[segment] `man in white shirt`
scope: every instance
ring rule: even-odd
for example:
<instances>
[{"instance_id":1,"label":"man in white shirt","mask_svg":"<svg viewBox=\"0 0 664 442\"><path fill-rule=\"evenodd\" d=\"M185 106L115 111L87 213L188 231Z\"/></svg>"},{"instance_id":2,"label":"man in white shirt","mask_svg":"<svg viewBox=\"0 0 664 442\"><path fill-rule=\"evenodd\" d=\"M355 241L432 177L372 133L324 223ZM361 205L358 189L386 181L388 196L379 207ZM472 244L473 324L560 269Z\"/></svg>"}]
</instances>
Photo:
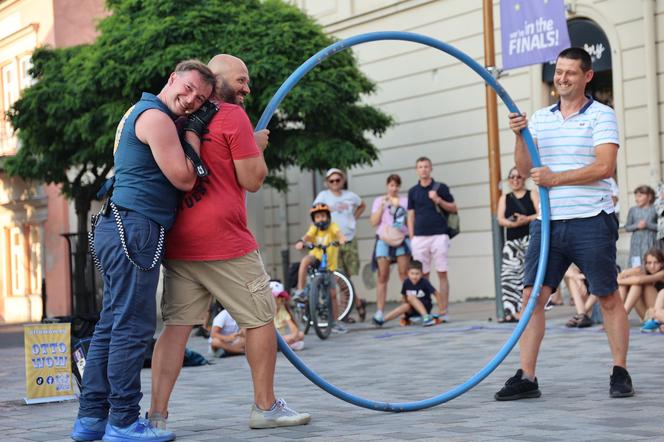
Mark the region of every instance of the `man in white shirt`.
<instances>
[{"instance_id":1,"label":"man in white shirt","mask_svg":"<svg viewBox=\"0 0 664 442\"><path fill-rule=\"evenodd\" d=\"M616 263L616 242L618 238L618 223L612 198L610 179L615 171L619 137L615 113L611 108L595 101L585 94L586 85L592 80L593 74L590 55L581 48L568 48L558 55L553 83L560 97L558 104L538 110L527 122L525 114L511 113L509 124L516 136L515 161L520 174L525 177L530 176L537 185L549 188L551 215L550 247L546 273L536 307L520 341L520 369L494 397L501 401L540 397L535 370L538 354L545 330L544 307L553 289L557 287L570 264L575 263L586 277L590 294L598 296L614 365L610 380L609 396L615 398L633 396L634 392L630 375L625 368L629 341L629 323L618 291ZM527 304L533 288L540 253L541 235L541 223L537 219L530 226L531 237L526 257L524 282L523 305ZM534 168L521 131L527 126L530 130L537 144L543 166Z\"/></svg>"}]
</instances>

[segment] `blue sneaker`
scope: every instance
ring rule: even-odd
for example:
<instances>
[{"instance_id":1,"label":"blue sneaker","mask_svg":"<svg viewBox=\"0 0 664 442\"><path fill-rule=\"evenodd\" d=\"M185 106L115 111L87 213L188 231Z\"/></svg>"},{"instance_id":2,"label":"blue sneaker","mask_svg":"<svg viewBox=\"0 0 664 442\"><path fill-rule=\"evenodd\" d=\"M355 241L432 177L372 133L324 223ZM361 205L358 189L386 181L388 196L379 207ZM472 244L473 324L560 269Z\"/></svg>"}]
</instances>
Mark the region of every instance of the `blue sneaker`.
<instances>
[{"instance_id":1,"label":"blue sneaker","mask_svg":"<svg viewBox=\"0 0 664 442\"><path fill-rule=\"evenodd\" d=\"M654 319L647 320L649 321L644 322L640 330L641 332L646 333L654 332L658 330L661 325L662 324L658 321Z\"/></svg>"},{"instance_id":2,"label":"blue sneaker","mask_svg":"<svg viewBox=\"0 0 664 442\"><path fill-rule=\"evenodd\" d=\"M299 303L303 303L307 301L307 293L305 293L305 289L294 289L292 298L294 302Z\"/></svg>"},{"instance_id":3,"label":"blue sneaker","mask_svg":"<svg viewBox=\"0 0 664 442\"><path fill-rule=\"evenodd\" d=\"M76 419L73 429L70 435L73 440L78 441L90 441L101 440L104 435L107 419L88 417L81 417Z\"/></svg>"},{"instance_id":4,"label":"blue sneaker","mask_svg":"<svg viewBox=\"0 0 664 442\"><path fill-rule=\"evenodd\" d=\"M168 442L175 439L175 434L170 431L156 428L152 426L148 420L139 417L134 423L126 427L120 427L112 425L108 422L103 439L104 442L125 442L138 441L161 442Z\"/></svg>"},{"instance_id":5,"label":"blue sneaker","mask_svg":"<svg viewBox=\"0 0 664 442\"><path fill-rule=\"evenodd\" d=\"M430 315L425 315L422 319L422 326L426 327L435 325L436 323L435 319Z\"/></svg>"}]
</instances>

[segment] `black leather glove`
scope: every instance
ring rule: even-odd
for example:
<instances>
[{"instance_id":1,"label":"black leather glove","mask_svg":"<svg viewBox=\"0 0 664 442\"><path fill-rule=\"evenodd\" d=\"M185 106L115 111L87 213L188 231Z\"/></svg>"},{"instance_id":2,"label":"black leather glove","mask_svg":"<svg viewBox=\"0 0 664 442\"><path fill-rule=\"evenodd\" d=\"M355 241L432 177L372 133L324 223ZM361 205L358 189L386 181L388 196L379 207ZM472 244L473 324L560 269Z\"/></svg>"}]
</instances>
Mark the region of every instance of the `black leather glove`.
<instances>
[{"instance_id":1,"label":"black leather glove","mask_svg":"<svg viewBox=\"0 0 664 442\"><path fill-rule=\"evenodd\" d=\"M180 136L180 140L186 157L191 161L195 168L197 176L204 177L208 175L208 171L202 161L200 157L195 151L191 145L186 140L184 136Z\"/></svg>"},{"instance_id":2,"label":"black leather glove","mask_svg":"<svg viewBox=\"0 0 664 442\"><path fill-rule=\"evenodd\" d=\"M215 104L207 100L197 111L190 114L183 128L184 131L191 131L197 134L200 139L205 132L208 124L219 109Z\"/></svg>"}]
</instances>

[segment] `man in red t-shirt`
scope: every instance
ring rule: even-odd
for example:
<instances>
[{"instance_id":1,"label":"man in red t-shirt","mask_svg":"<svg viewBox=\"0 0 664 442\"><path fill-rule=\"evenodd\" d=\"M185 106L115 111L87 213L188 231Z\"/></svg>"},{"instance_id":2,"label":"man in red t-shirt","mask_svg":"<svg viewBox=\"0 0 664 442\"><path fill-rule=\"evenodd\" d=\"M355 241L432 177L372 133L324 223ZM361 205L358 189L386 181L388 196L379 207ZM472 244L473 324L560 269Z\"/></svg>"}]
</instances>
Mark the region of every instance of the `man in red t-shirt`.
<instances>
[{"instance_id":1,"label":"man in red t-shirt","mask_svg":"<svg viewBox=\"0 0 664 442\"><path fill-rule=\"evenodd\" d=\"M249 422L250 428L266 428L307 424L310 419L309 414L297 412L287 407L284 401L275 397L273 387L277 345L273 322L276 306L256 241L247 226L245 191L255 192L259 190L268 171L263 155L268 139L268 130L255 132L243 108L244 98L250 92L248 70L240 58L222 54L212 58L208 65L217 77L216 100L219 110L208 126L208 131L200 148L202 160L209 170L209 175L199 180L192 191L184 196L174 225L168 234L164 267L164 291L161 307L165 327L156 344L152 359L152 395L149 416L154 425L164 427L168 411L168 402L181 367L186 344L193 326L203 324L212 297L217 298L242 329L246 329L246 356L251 369L254 386L254 401Z\"/></svg>"}]
</instances>

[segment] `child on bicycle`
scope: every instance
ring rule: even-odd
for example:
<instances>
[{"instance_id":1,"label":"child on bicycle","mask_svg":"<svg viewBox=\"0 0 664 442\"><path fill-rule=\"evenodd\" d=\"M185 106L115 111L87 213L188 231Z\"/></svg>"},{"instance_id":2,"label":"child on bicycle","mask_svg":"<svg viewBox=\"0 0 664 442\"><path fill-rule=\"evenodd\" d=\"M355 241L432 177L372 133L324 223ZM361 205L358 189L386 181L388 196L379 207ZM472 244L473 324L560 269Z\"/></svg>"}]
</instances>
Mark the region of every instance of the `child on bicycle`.
<instances>
[{"instance_id":1,"label":"child on bicycle","mask_svg":"<svg viewBox=\"0 0 664 442\"><path fill-rule=\"evenodd\" d=\"M435 325L435 320L431 315L432 305L431 296L436 294L436 290L431 284L428 279L423 278L422 267L422 263L417 260L412 260L408 266L408 277L404 280L401 291L402 297L402 304L386 314L382 320L373 316L372 321L376 326L381 326L388 321L404 315L407 320L415 316L421 316L423 326L428 326Z\"/></svg>"},{"instance_id":2,"label":"child on bicycle","mask_svg":"<svg viewBox=\"0 0 664 442\"><path fill-rule=\"evenodd\" d=\"M288 305L290 298L289 294L285 291L283 285L278 281L270 281L270 288L277 304L277 308L274 320L275 327L289 346L295 351L303 350L304 346L304 333L300 331L295 321Z\"/></svg>"},{"instance_id":3,"label":"child on bicycle","mask_svg":"<svg viewBox=\"0 0 664 442\"><path fill-rule=\"evenodd\" d=\"M331 212L328 206L323 203L315 203L310 210L310 216L313 223L303 237L295 243L294 247L298 250L302 250L307 242L319 245L329 245L335 241L342 245L347 241L338 225L331 221ZM295 298L302 298L307 276L307 269L311 266L318 266L321 261L323 254L322 249L314 248L309 251L308 255L301 260L298 272L298 279L297 288L294 294ZM336 270L338 259L338 246L330 246L327 250L327 268L330 272ZM331 294L334 318L338 317L338 307L336 295L336 290L332 289ZM336 333L343 333L347 332L347 328L341 324L335 323L331 330Z\"/></svg>"}]
</instances>

